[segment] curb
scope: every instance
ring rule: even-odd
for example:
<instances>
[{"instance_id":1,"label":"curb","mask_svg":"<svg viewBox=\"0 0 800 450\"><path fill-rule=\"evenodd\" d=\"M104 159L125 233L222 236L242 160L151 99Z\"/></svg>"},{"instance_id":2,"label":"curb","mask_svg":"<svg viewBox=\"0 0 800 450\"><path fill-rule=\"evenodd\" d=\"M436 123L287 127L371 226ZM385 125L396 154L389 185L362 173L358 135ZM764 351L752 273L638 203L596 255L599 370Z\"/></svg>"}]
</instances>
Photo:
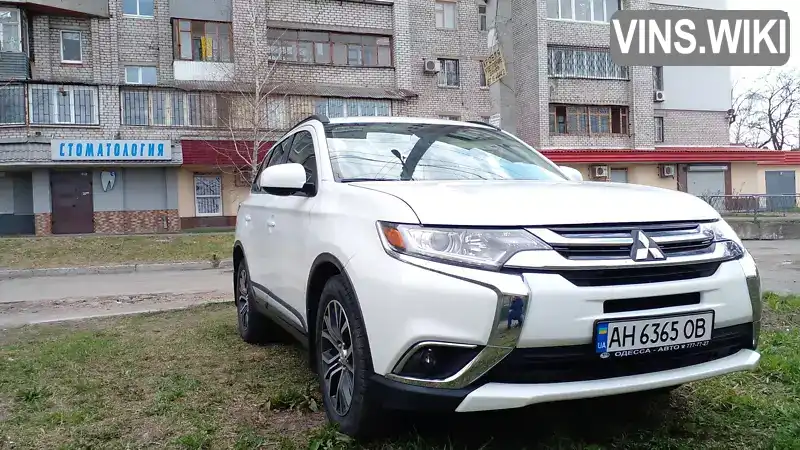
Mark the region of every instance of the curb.
<instances>
[{"instance_id":1,"label":"curb","mask_svg":"<svg viewBox=\"0 0 800 450\"><path fill-rule=\"evenodd\" d=\"M232 268L232 260L222 260L215 264L210 261L200 262L166 263L150 263L101 266L33 269L0 269L0 280L42 277L97 274L114 274L160 272L165 271L179 271L221 269L227 269Z\"/></svg>"}]
</instances>

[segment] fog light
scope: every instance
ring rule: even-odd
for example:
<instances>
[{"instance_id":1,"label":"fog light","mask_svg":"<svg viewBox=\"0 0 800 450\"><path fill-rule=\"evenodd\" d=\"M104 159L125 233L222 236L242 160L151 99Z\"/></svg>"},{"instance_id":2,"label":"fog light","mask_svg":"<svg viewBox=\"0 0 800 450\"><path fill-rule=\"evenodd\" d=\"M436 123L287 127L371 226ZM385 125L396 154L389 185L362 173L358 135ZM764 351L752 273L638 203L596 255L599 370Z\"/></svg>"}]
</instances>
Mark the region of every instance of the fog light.
<instances>
[{"instance_id":1,"label":"fog light","mask_svg":"<svg viewBox=\"0 0 800 450\"><path fill-rule=\"evenodd\" d=\"M433 369L436 364L436 360L434 350L430 348L422 350L421 361L422 365L427 369Z\"/></svg>"},{"instance_id":2,"label":"fog light","mask_svg":"<svg viewBox=\"0 0 800 450\"><path fill-rule=\"evenodd\" d=\"M475 358L480 351L481 347L471 345L434 343L421 343L412 348L400 361L393 372L398 375L413 378L433 380L445 379L455 374Z\"/></svg>"}]
</instances>

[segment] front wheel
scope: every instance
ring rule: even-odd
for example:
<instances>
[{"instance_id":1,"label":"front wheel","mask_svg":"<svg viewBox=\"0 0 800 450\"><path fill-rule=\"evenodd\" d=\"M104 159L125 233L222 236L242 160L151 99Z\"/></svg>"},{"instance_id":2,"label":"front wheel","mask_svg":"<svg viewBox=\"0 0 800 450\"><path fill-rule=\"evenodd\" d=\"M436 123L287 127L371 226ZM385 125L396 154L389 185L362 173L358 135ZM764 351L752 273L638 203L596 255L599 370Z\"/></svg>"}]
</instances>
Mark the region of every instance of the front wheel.
<instances>
[{"instance_id":1,"label":"front wheel","mask_svg":"<svg viewBox=\"0 0 800 450\"><path fill-rule=\"evenodd\" d=\"M339 426L340 432L353 437L366 437L376 432L376 427L379 423L381 410L375 398L371 397L368 380L372 370L371 357L364 324L352 288L342 276L338 275L328 280L322 292L317 314L316 327L316 354L319 379L322 391L323 403L328 419Z\"/></svg>"}]
</instances>

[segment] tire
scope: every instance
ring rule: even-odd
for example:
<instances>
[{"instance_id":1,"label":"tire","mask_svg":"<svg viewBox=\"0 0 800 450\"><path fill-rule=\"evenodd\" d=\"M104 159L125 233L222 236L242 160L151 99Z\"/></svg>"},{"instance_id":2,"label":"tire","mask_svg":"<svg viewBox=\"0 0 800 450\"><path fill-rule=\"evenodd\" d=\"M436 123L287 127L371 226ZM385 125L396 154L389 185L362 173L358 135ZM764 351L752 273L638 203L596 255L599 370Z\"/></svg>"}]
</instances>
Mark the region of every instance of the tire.
<instances>
[{"instance_id":1,"label":"tire","mask_svg":"<svg viewBox=\"0 0 800 450\"><path fill-rule=\"evenodd\" d=\"M364 439L377 435L383 414L377 399L369 391L369 378L372 373L372 362L363 319L352 288L342 275L336 275L328 280L322 291L317 314L315 338L316 360L324 407L328 420L338 426L340 432L354 438ZM336 336L336 323L342 324ZM341 382L342 394L337 389ZM348 390L350 401L347 405Z\"/></svg>"},{"instance_id":2,"label":"tire","mask_svg":"<svg viewBox=\"0 0 800 450\"><path fill-rule=\"evenodd\" d=\"M236 281L234 287L235 302L237 309L237 321L239 334L243 341L252 344L258 344L266 341L270 330L273 325L267 318L253 308L251 304L254 298L254 293L246 260L242 259L237 266Z\"/></svg>"}]
</instances>

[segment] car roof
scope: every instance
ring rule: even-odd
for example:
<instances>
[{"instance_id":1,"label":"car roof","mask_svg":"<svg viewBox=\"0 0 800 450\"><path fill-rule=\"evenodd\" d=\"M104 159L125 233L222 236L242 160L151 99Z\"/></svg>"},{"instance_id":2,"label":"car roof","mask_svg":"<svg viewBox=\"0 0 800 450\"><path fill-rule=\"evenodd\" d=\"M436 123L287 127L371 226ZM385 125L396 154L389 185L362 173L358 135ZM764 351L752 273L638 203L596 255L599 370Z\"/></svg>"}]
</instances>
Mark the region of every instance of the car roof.
<instances>
[{"instance_id":1,"label":"car roof","mask_svg":"<svg viewBox=\"0 0 800 450\"><path fill-rule=\"evenodd\" d=\"M419 123L436 125L437 124L448 125L446 124L473 127L478 127L493 128L492 125L473 122L459 121L446 119L419 117L395 116L355 116L351 117L347 117L329 118L329 124L358 123Z\"/></svg>"}]
</instances>

